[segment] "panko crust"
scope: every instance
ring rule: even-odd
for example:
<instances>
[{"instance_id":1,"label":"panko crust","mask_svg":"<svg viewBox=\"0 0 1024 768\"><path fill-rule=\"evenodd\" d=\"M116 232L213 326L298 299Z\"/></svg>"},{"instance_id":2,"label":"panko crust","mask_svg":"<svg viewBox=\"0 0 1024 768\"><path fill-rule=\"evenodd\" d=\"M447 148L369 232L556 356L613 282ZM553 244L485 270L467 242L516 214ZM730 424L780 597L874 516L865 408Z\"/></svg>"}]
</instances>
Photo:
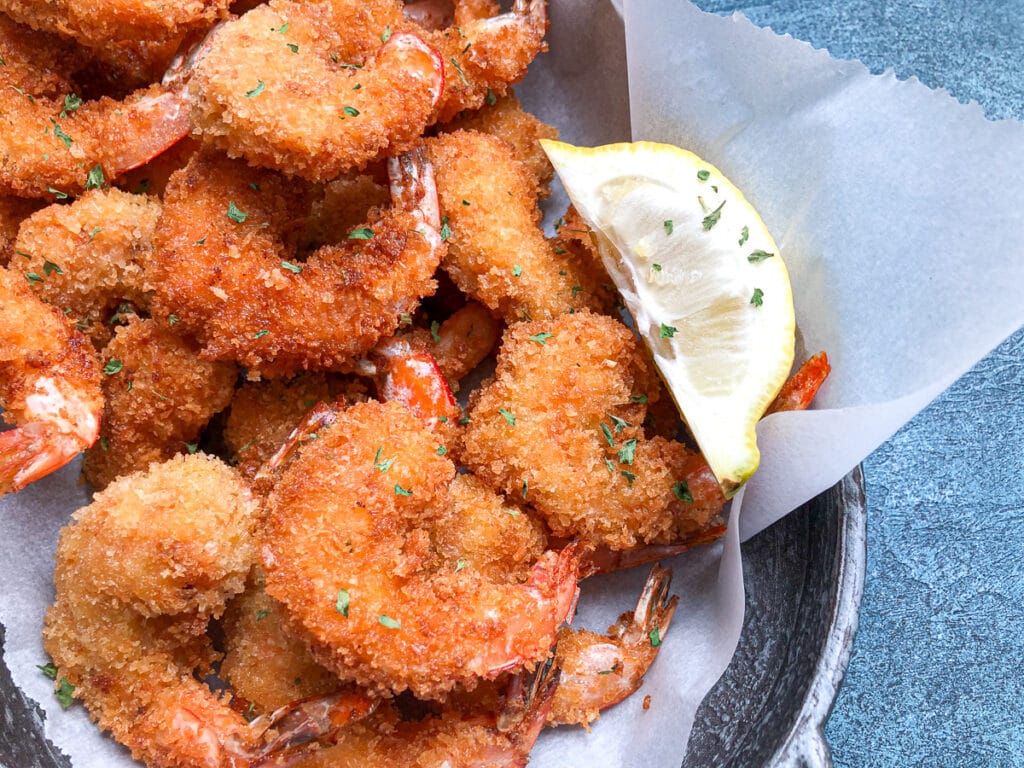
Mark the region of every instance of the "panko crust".
<instances>
[{"instance_id":1,"label":"panko crust","mask_svg":"<svg viewBox=\"0 0 1024 768\"><path fill-rule=\"evenodd\" d=\"M659 395L655 376L632 333L618 320L588 312L562 315L551 321L516 324L507 330L499 355L494 379L472 395L461 455L469 468L498 491L523 500L545 520L553 535L623 550L645 543L670 541L675 516L683 504L672 491L688 452L684 446L658 437L646 440L642 427L648 403Z\"/></svg>"}]
</instances>

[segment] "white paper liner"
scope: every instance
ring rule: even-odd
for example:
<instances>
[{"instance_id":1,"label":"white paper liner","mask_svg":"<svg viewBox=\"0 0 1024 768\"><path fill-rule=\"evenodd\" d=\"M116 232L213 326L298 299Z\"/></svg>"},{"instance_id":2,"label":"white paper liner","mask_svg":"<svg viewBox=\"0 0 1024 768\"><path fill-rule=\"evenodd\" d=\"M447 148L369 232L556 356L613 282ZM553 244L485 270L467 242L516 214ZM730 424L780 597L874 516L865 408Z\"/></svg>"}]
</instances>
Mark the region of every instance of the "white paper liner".
<instances>
[{"instance_id":1,"label":"white paper liner","mask_svg":"<svg viewBox=\"0 0 1024 768\"><path fill-rule=\"evenodd\" d=\"M1022 240L1024 128L1014 121L986 122L978 105L962 106L946 94L887 74L872 76L860 63L835 60L808 45L756 27L740 16L727 19L704 13L682 0L623 0L629 84L627 97L621 21L613 7L602 0L552 0L551 53L540 58L520 92L526 107L561 128L564 140L590 145L632 138L665 141L693 150L726 173L761 213L782 250L791 271L801 339L797 355L826 349L835 368L811 412L772 415L758 429L763 465L734 504L729 533L721 543L675 559L675 590L684 597L668 638L640 694L607 712L590 732L564 728L541 735L531 766L676 766L684 752L696 707L731 659L742 623L743 593L739 543L831 485L1024 321ZM52 695L52 684L35 667L47 661L41 645L42 617L52 597L52 557L58 529L87 498L76 463L14 497L0 498L0 570L6 580L0 615L6 630L5 660L17 684L46 710L46 735L72 758L76 768L116 768L132 765L124 750L95 731L80 705L63 712ZM646 570L639 570L588 581L578 623L601 630L635 602ZM644 694L652 696L650 711L640 709Z\"/></svg>"}]
</instances>

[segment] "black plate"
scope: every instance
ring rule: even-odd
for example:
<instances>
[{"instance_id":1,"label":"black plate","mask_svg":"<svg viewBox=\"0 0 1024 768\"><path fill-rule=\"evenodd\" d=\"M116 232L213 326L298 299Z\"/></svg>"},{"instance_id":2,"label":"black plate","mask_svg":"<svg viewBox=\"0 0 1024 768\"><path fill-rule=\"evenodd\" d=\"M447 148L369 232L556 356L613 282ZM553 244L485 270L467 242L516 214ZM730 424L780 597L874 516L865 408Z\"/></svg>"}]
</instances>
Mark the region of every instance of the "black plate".
<instances>
[{"instance_id":1,"label":"black plate","mask_svg":"<svg viewBox=\"0 0 1024 768\"><path fill-rule=\"evenodd\" d=\"M830 711L849 656L859 608L865 564L865 514L862 473L859 467L841 482L744 545L744 573L746 608L743 631L735 658L700 708L683 767L728 766L783 768L826 768L832 764L821 730ZM39 709L29 704L12 682L6 666L0 664L0 765L21 768L69 768L70 762L43 737ZM5 632L0 624L0 652Z\"/></svg>"}]
</instances>

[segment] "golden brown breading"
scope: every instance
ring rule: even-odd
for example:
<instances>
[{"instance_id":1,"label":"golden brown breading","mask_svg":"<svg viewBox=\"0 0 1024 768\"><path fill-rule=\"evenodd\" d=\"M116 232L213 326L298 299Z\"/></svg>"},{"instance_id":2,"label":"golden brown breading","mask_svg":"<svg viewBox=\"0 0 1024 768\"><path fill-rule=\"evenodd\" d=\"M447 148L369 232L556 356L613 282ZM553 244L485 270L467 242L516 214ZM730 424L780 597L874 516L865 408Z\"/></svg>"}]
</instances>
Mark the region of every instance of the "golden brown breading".
<instances>
[{"instance_id":1,"label":"golden brown breading","mask_svg":"<svg viewBox=\"0 0 1024 768\"><path fill-rule=\"evenodd\" d=\"M145 266L152 255L153 235L161 209L159 201L152 197L128 194L116 189L98 190L87 191L71 205L52 205L35 213L23 223L19 231L16 249L27 257L14 263L31 276L32 288L43 300L60 309L101 348L110 340L114 330L108 321L121 303L127 301L142 310L147 309L151 292L145 281Z\"/></svg>"},{"instance_id":2,"label":"golden brown breading","mask_svg":"<svg viewBox=\"0 0 1024 768\"><path fill-rule=\"evenodd\" d=\"M195 452L197 439L210 418L230 402L237 373L234 365L201 360L194 344L176 335L160 322L132 317L126 326L119 327L114 338L103 351L105 408L100 440L86 455L82 470L86 478L95 488L104 488L117 477L146 468L151 462L163 460L186 451Z\"/></svg>"},{"instance_id":3,"label":"golden brown breading","mask_svg":"<svg viewBox=\"0 0 1024 768\"><path fill-rule=\"evenodd\" d=\"M622 550L642 543L670 541L677 515L687 517L693 512L673 493L673 485L683 477L682 466L690 452L683 446L660 437L645 439L642 426L648 403L657 397L656 377L630 331L616 319L587 312L562 315L551 321L517 324L505 333L494 380L472 395L462 454L468 467L497 490L522 499L540 514L555 535Z\"/></svg>"},{"instance_id":4,"label":"golden brown breading","mask_svg":"<svg viewBox=\"0 0 1024 768\"><path fill-rule=\"evenodd\" d=\"M10 260L12 270L21 272L21 265L14 261L15 245L19 227L24 220L44 205L41 201L4 195L0 195L0 264L6 264Z\"/></svg>"},{"instance_id":5,"label":"golden brown breading","mask_svg":"<svg viewBox=\"0 0 1024 768\"><path fill-rule=\"evenodd\" d=\"M570 253L555 242L546 240L539 226L541 215L537 205L534 176L514 156L508 144L494 136L468 131L458 131L427 140L436 175L441 211L450 230L447 255L442 264L459 288L511 323L524 319L548 319L562 313L587 308L602 311L611 306L613 293L602 284L601 276L578 265Z\"/></svg>"},{"instance_id":6,"label":"golden brown breading","mask_svg":"<svg viewBox=\"0 0 1024 768\"><path fill-rule=\"evenodd\" d=\"M517 97L511 92L474 112L464 112L443 126L443 130L449 132L457 130L471 130L493 135L504 140L512 146L516 159L525 164L537 179L536 197L545 198L550 195L550 184L554 176L554 169L539 143L539 139L558 139L559 133L556 128L544 123L531 114L524 111Z\"/></svg>"}]
</instances>

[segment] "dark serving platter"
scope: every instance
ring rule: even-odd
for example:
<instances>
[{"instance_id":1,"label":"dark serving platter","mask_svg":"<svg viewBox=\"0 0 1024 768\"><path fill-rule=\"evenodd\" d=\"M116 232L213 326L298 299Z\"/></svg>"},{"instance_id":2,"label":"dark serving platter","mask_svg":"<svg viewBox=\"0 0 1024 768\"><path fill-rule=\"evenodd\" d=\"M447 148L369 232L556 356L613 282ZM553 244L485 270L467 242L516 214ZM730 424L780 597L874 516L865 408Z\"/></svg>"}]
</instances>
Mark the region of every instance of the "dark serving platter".
<instances>
[{"instance_id":1,"label":"dark serving platter","mask_svg":"<svg viewBox=\"0 0 1024 768\"><path fill-rule=\"evenodd\" d=\"M683 767L724 766L770 768L828 768L832 763L822 732L848 660L856 627L865 567L865 510L862 473L858 467L839 483L744 545L745 620L736 656L699 710ZM0 768L70 768L69 760L44 738L39 710L14 686L6 666L0 664ZM0 624L0 652L5 632Z\"/></svg>"}]
</instances>

